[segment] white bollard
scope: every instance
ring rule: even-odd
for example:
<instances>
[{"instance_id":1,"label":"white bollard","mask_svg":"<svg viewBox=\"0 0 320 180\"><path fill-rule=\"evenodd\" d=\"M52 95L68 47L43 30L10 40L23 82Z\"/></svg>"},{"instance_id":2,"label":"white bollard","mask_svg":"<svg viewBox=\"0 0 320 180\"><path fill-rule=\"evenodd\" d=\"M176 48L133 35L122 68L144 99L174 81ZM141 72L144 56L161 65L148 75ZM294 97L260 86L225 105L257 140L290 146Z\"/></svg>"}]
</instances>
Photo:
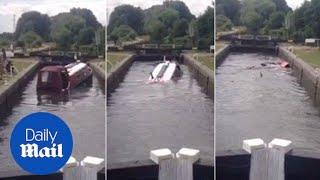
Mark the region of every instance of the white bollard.
<instances>
[{"instance_id":1,"label":"white bollard","mask_svg":"<svg viewBox=\"0 0 320 180\"><path fill-rule=\"evenodd\" d=\"M170 149L164 148L166 149L159 149L150 151L150 159L157 164L158 164L163 160L169 159L173 159L173 155Z\"/></svg>"},{"instance_id":2,"label":"white bollard","mask_svg":"<svg viewBox=\"0 0 320 180\"><path fill-rule=\"evenodd\" d=\"M102 169L104 165L104 159L90 156L86 156L81 162L81 172L80 179L83 180L97 180L97 175L98 171Z\"/></svg>"},{"instance_id":3,"label":"white bollard","mask_svg":"<svg viewBox=\"0 0 320 180\"><path fill-rule=\"evenodd\" d=\"M267 180L267 152L266 145L262 139L258 138L254 139L243 140L243 149L249 153L251 154L250 173L250 180Z\"/></svg>"},{"instance_id":4,"label":"white bollard","mask_svg":"<svg viewBox=\"0 0 320 180\"><path fill-rule=\"evenodd\" d=\"M63 180L75 180L80 179L79 168L79 163L75 158L71 156L65 165L62 170L63 172Z\"/></svg>"},{"instance_id":5,"label":"white bollard","mask_svg":"<svg viewBox=\"0 0 320 180\"><path fill-rule=\"evenodd\" d=\"M262 139L250 139L243 141L243 149L250 153L251 153L250 177L250 180L284 180L285 178L284 166L285 160L285 155L290 149L291 141L280 139L275 139L268 144L268 146L264 143Z\"/></svg>"},{"instance_id":6,"label":"white bollard","mask_svg":"<svg viewBox=\"0 0 320 180\"><path fill-rule=\"evenodd\" d=\"M174 155L171 151L170 149L156 149L158 150L154 150L150 151L150 159L157 164L159 164L159 175L158 179L161 180L176 180L176 168L176 160L174 159Z\"/></svg>"},{"instance_id":7,"label":"white bollard","mask_svg":"<svg viewBox=\"0 0 320 180\"><path fill-rule=\"evenodd\" d=\"M194 163L199 160L200 156L199 158L200 151L196 149L183 148L179 150L179 151L176 155L177 159L178 157L177 172L177 180L193 180L193 163Z\"/></svg>"},{"instance_id":8,"label":"white bollard","mask_svg":"<svg viewBox=\"0 0 320 180\"><path fill-rule=\"evenodd\" d=\"M243 149L249 153L252 153L252 151L265 148L266 146L266 145L262 139L258 138L254 139L248 139L243 141Z\"/></svg>"},{"instance_id":9,"label":"white bollard","mask_svg":"<svg viewBox=\"0 0 320 180\"><path fill-rule=\"evenodd\" d=\"M284 180L285 178L285 154L289 151L291 150L291 146L292 142L288 140L280 139L273 139L269 144L268 146L270 150L269 154L268 175L269 180Z\"/></svg>"}]
</instances>

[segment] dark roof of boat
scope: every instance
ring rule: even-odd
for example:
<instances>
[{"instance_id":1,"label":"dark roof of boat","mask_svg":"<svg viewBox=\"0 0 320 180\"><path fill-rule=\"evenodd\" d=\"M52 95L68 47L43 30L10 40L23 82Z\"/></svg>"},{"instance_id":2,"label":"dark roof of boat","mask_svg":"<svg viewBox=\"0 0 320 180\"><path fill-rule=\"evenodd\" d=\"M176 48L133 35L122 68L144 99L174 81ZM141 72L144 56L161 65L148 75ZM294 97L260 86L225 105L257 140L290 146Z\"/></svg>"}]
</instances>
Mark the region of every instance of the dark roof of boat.
<instances>
[{"instance_id":1,"label":"dark roof of boat","mask_svg":"<svg viewBox=\"0 0 320 180\"><path fill-rule=\"evenodd\" d=\"M63 66L46 66L42 68L41 71L46 71L55 72L59 72L65 69L65 67Z\"/></svg>"}]
</instances>

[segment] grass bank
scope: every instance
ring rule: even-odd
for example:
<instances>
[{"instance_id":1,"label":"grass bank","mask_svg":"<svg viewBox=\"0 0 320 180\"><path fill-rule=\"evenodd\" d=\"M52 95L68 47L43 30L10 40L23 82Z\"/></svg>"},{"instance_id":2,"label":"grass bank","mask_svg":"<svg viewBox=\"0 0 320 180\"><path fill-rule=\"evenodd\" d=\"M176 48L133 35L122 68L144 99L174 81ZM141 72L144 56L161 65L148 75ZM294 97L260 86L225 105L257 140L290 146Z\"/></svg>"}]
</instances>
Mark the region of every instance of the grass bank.
<instances>
[{"instance_id":1,"label":"grass bank","mask_svg":"<svg viewBox=\"0 0 320 180\"><path fill-rule=\"evenodd\" d=\"M107 56L107 72L114 66L118 63L125 59L125 58L129 56L129 54L125 53L108 53Z\"/></svg>"},{"instance_id":2,"label":"grass bank","mask_svg":"<svg viewBox=\"0 0 320 180\"><path fill-rule=\"evenodd\" d=\"M304 47L295 47L293 51L295 55L302 59L303 60L308 63L313 67L316 68L320 68L320 49L316 48Z\"/></svg>"},{"instance_id":3,"label":"grass bank","mask_svg":"<svg viewBox=\"0 0 320 180\"><path fill-rule=\"evenodd\" d=\"M8 74L4 74L1 80L0 81L0 89L7 84L12 80L20 73L25 69L27 68L36 62L37 61L32 58L13 58L9 60L11 60L15 68L17 69L18 73L18 74L12 75Z\"/></svg>"},{"instance_id":4,"label":"grass bank","mask_svg":"<svg viewBox=\"0 0 320 180\"><path fill-rule=\"evenodd\" d=\"M199 52L197 53L193 53L193 57L196 61L197 60L209 68L209 69L214 70L214 55L213 53Z\"/></svg>"}]
</instances>

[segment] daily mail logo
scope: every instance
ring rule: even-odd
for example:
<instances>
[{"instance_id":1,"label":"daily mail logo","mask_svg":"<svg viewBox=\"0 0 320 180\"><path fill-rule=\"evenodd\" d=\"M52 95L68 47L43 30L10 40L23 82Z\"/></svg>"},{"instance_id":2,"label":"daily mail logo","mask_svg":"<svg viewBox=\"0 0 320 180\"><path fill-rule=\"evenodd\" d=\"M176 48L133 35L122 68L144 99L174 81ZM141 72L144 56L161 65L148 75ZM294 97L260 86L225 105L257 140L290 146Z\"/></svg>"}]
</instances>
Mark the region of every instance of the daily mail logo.
<instances>
[{"instance_id":1,"label":"daily mail logo","mask_svg":"<svg viewBox=\"0 0 320 180\"><path fill-rule=\"evenodd\" d=\"M52 133L48 129L44 129L42 133L42 131L36 131L32 129L28 128L27 128L25 132L26 142L33 142L34 140L38 142L44 141L51 142L52 146L50 147L52 148L46 147L39 149L38 145L35 143L29 144L31 143L26 144L22 144L20 145L21 149L21 157L28 157L32 158L33 157L37 158L39 157L41 158L46 157L50 158L51 157L63 157L63 144L58 144L54 143L55 139L57 136L58 132Z\"/></svg>"},{"instance_id":2,"label":"daily mail logo","mask_svg":"<svg viewBox=\"0 0 320 180\"><path fill-rule=\"evenodd\" d=\"M57 171L64 166L70 157L72 152L73 145L73 141L71 132L67 125L63 120L58 117L54 115L49 113L40 112L38 113L31 114L21 119L16 125L11 135L10 144L11 152L15 160L20 167L29 172L33 174L43 175L53 173Z\"/></svg>"}]
</instances>

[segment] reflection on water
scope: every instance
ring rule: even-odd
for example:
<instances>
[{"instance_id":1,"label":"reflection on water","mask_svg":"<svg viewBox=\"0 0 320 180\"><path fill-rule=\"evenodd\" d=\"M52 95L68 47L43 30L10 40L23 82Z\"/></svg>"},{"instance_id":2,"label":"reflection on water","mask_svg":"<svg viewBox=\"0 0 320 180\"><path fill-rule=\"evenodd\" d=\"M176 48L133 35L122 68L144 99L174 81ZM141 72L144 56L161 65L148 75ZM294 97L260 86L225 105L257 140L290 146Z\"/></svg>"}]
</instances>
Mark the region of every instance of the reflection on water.
<instances>
[{"instance_id":1,"label":"reflection on water","mask_svg":"<svg viewBox=\"0 0 320 180\"><path fill-rule=\"evenodd\" d=\"M71 129L73 136L74 145L73 154L78 161L88 155L100 157L104 157L104 141L105 131L104 133L105 97L102 88L95 77L93 77L93 82L88 84L84 84L72 90L70 94L45 93L39 92L37 94L36 85L37 77L35 76L27 86L21 95L17 95L18 102L16 106L13 108L11 113L5 117L1 117L0 124L0 145L0 172L5 171L19 169L11 157L10 148L9 150L10 135L13 128L19 119L31 113L41 111L50 112L64 119Z\"/></svg>"},{"instance_id":2,"label":"reflection on water","mask_svg":"<svg viewBox=\"0 0 320 180\"><path fill-rule=\"evenodd\" d=\"M216 78L217 84L216 95L217 101L216 109L217 107L217 125L216 132L217 150L241 149L243 139L254 138L260 137L269 143L273 138L282 138L292 140L295 147L308 149L319 150L320 146L320 121L319 112L313 105L306 92L298 83L296 78L291 75L291 69L284 69L269 63L278 61L280 58L269 55L252 53L245 54L237 53L232 53L226 59L222 65L217 69L217 74ZM260 63L266 63L270 65L262 67Z\"/></svg>"},{"instance_id":3,"label":"reflection on water","mask_svg":"<svg viewBox=\"0 0 320 180\"><path fill-rule=\"evenodd\" d=\"M155 62L142 62L136 61L130 68L124 80L108 99L107 114L107 141L108 163L123 162L148 159L150 150L160 148L169 148L175 152L184 147L200 149L202 157L213 159L213 102L201 90L196 81L186 66L182 65L183 76L178 80L165 83L148 84L147 81L149 74L153 69L157 63Z\"/></svg>"}]
</instances>

